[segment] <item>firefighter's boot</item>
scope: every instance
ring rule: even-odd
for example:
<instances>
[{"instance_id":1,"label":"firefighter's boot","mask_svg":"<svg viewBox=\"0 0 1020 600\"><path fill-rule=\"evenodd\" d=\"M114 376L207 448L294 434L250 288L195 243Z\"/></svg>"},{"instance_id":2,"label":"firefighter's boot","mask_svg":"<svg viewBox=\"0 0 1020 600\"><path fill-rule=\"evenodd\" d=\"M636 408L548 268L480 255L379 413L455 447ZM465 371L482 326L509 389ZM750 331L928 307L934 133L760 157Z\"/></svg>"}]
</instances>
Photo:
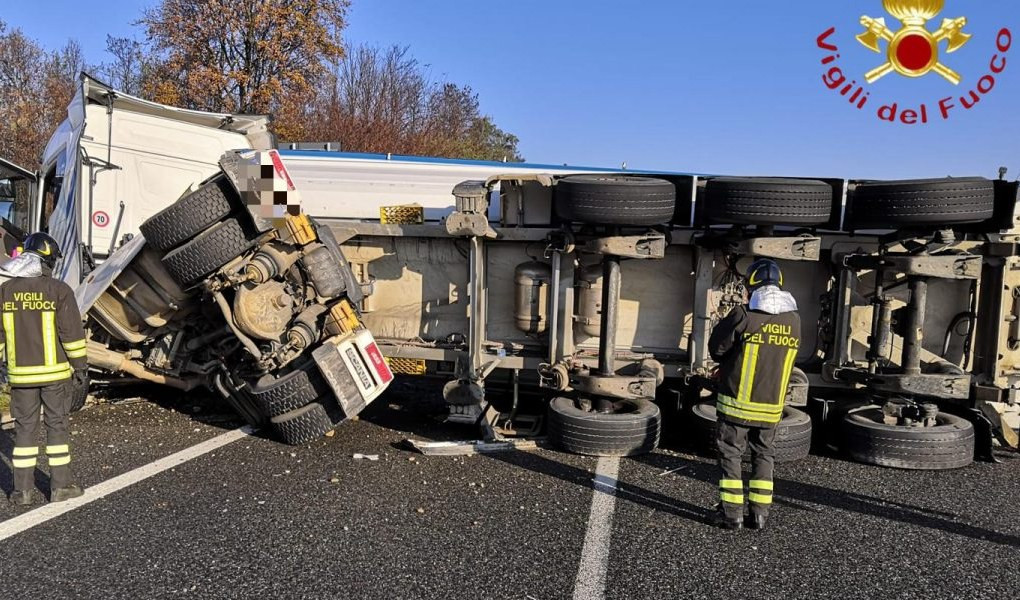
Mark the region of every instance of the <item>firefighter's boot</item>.
<instances>
[{"instance_id":1,"label":"firefighter's boot","mask_svg":"<svg viewBox=\"0 0 1020 600\"><path fill-rule=\"evenodd\" d=\"M70 484L63 487L53 489L51 493L50 502L61 502L82 496L84 492L82 488L75 484Z\"/></svg>"},{"instance_id":2,"label":"firefighter's boot","mask_svg":"<svg viewBox=\"0 0 1020 600\"><path fill-rule=\"evenodd\" d=\"M14 490L9 497L10 503L23 506L32 504L34 500L33 494L34 486L35 461L34 457L26 459L15 456L15 462L26 461L26 465L31 462L32 466L20 467L13 468ZM15 454L24 454L28 451L20 451L16 447Z\"/></svg>"},{"instance_id":3,"label":"firefighter's boot","mask_svg":"<svg viewBox=\"0 0 1020 600\"><path fill-rule=\"evenodd\" d=\"M751 514L744 517L744 528L755 530L761 530L765 529L767 516L760 514Z\"/></svg>"},{"instance_id":4,"label":"firefighter's boot","mask_svg":"<svg viewBox=\"0 0 1020 600\"><path fill-rule=\"evenodd\" d=\"M9 497L9 504L17 506L28 506L33 504L35 500L33 492L30 488L26 490L16 490L12 492Z\"/></svg>"},{"instance_id":5,"label":"firefighter's boot","mask_svg":"<svg viewBox=\"0 0 1020 600\"><path fill-rule=\"evenodd\" d=\"M713 525L725 529L733 531L742 529L744 524L742 520L728 517L721 507L717 509L717 510L713 518Z\"/></svg>"}]
</instances>

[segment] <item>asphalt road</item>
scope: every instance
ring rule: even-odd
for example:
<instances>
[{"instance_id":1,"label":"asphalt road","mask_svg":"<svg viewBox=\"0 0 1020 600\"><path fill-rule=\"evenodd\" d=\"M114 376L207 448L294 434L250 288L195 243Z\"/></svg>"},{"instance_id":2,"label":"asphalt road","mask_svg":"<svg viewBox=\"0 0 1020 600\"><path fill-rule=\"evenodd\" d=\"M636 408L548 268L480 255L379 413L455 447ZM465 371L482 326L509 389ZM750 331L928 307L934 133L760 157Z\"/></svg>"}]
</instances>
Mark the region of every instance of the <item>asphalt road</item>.
<instances>
[{"instance_id":1,"label":"asphalt road","mask_svg":"<svg viewBox=\"0 0 1020 600\"><path fill-rule=\"evenodd\" d=\"M408 435L433 439L465 438L470 431L437 422L435 404L418 398L383 397L358 421L343 424L334 436L300 448L285 447L256 433L0 541L0 597L107 598L493 598L573 598L588 526L597 460L547 450L460 458L419 456L399 444ZM669 450L620 462L605 573L604 598L988 598L1013 596L1020 587L1020 457L1003 453L1003 464L979 464L954 472L928 473L888 470L817 456L779 469L775 513L766 532L722 532L705 523L716 496L714 467L707 459ZM194 413L190 402L165 406L149 403L94 406L72 417L74 462L82 483L92 486L240 426L210 407ZM0 503L0 523L27 512ZM9 467L0 463L0 488L10 491ZM10 431L0 435L0 450L9 457ZM378 461L353 458L357 454L378 454Z\"/></svg>"}]
</instances>

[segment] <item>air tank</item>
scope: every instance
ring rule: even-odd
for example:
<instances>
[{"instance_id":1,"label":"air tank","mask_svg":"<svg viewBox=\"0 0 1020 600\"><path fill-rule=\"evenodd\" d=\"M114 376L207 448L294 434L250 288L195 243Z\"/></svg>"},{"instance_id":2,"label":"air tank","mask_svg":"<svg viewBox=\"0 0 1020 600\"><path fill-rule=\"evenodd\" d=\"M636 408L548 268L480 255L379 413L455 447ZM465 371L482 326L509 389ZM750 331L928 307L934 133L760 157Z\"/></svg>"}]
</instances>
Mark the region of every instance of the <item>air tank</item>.
<instances>
[{"instance_id":1,"label":"air tank","mask_svg":"<svg viewBox=\"0 0 1020 600\"><path fill-rule=\"evenodd\" d=\"M548 264L530 261L518 265L515 269L515 323L517 328L526 333L533 334L540 334L545 332L548 326L549 295L551 280L551 268Z\"/></svg>"},{"instance_id":2,"label":"air tank","mask_svg":"<svg viewBox=\"0 0 1020 600\"><path fill-rule=\"evenodd\" d=\"M577 281L575 285L577 302L577 315L576 322L580 331L589 336L597 338L600 334L603 277L601 264L596 264L577 270Z\"/></svg>"}]
</instances>

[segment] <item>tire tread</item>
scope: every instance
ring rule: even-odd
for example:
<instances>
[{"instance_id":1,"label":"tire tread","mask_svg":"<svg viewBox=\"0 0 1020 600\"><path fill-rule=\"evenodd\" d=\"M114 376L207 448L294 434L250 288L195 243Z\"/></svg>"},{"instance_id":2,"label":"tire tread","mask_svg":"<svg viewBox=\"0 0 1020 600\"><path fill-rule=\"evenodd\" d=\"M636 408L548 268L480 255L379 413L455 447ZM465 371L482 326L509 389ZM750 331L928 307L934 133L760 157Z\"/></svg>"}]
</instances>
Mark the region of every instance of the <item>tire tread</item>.
<instances>
[{"instance_id":1,"label":"tire tread","mask_svg":"<svg viewBox=\"0 0 1020 600\"><path fill-rule=\"evenodd\" d=\"M148 243L162 252L167 252L187 241L230 214L234 207L230 199L236 194L225 177L221 176L205 184L154 215L141 224L139 228Z\"/></svg>"},{"instance_id":2,"label":"tire tread","mask_svg":"<svg viewBox=\"0 0 1020 600\"><path fill-rule=\"evenodd\" d=\"M819 225L830 220L832 203L832 188L824 181L766 178L748 178L722 177L709 180L705 188L706 217L710 222L720 224L742 224L755 225L762 224Z\"/></svg>"},{"instance_id":3,"label":"tire tread","mask_svg":"<svg viewBox=\"0 0 1020 600\"><path fill-rule=\"evenodd\" d=\"M555 208L560 218L581 223L615 225L651 226L667 223L673 218L676 204L676 192L673 184L665 180L641 177L580 175L565 177L558 182L555 189Z\"/></svg>"},{"instance_id":4,"label":"tire tread","mask_svg":"<svg viewBox=\"0 0 1020 600\"><path fill-rule=\"evenodd\" d=\"M578 454L597 456L628 456L647 453L657 448L661 434L661 413L656 405L646 400L629 401L637 406L637 412L605 415L594 413L583 413L575 408L572 400L560 397L552 399L549 404L547 433L550 440L566 451Z\"/></svg>"},{"instance_id":5,"label":"tire tread","mask_svg":"<svg viewBox=\"0 0 1020 600\"><path fill-rule=\"evenodd\" d=\"M183 287L189 287L247 250L253 245L253 241L246 233L240 222L235 217L221 222L202 233L190 241L165 255L162 260L170 275Z\"/></svg>"}]
</instances>

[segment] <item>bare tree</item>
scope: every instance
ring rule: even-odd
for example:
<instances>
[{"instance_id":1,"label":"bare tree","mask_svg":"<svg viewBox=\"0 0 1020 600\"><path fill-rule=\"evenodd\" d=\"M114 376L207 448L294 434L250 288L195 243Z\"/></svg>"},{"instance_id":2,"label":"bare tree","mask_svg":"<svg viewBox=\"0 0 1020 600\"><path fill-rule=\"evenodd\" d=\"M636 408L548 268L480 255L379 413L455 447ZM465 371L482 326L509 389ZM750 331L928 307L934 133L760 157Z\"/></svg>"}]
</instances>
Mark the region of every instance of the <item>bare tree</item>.
<instances>
[{"instance_id":1,"label":"bare tree","mask_svg":"<svg viewBox=\"0 0 1020 600\"><path fill-rule=\"evenodd\" d=\"M340 40L349 0L160 0L141 20L149 41L107 36L107 51L112 59L95 67L98 76L120 90L172 105L221 112L273 113L273 129L282 141L310 138L340 140L348 150L514 161L522 160L517 148L518 138L496 126L492 118L482 113L477 95L471 88L437 79L404 47L359 46L345 53ZM0 155L33 165L51 132L62 119L84 63L80 48L72 41L58 51L48 52L17 29L9 31L0 20L0 129Z\"/></svg>"},{"instance_id":2,"label":"bare tree","mask_svg":"<svg viewBox=\"0 0 1020 600\"><path fill-rule=\"evenodd\" d=\"M155 66L144 45L135 39L126 37L116 37L108 35L106 42L106 51L114 60L102 63L96 67L96 75L106 83L121 91L131 95L139 96L144 94L146 80L151 77Z\"/></svg>"},{"instance_id":3,"label":"bare tree","mask_svg":"<svg viewBox=\"0 0 1020 600\"><path fill-rule=\"evenodd\" d=\"M515 161L522 160L517 150L517 137L498 129L490 117L481 114L478 98L470 87L434 80L429 76L428 69L414 58L406 47L395 46L384 49L361 45L350 52L332 68L325 85L319 91L307 116L315 122L317 135L340 140L345 148L353 151L382 152Z\"/></svg>"},{"instance_id":4,"label":"bare tree","mask_svg":"<svg viewBox=\"0 0 1020 600\"><path fill-rule=\"evenodd\" d=\"M47 52L18 29L8 29L4 22L0 20L0 90L4 90L0 97L0 155L30 168L37 162L50 134L66 116L66 107L75 91L78 74L85 68L80 46L73 40L57 51Z\"/></svg>"}]
</instances>

